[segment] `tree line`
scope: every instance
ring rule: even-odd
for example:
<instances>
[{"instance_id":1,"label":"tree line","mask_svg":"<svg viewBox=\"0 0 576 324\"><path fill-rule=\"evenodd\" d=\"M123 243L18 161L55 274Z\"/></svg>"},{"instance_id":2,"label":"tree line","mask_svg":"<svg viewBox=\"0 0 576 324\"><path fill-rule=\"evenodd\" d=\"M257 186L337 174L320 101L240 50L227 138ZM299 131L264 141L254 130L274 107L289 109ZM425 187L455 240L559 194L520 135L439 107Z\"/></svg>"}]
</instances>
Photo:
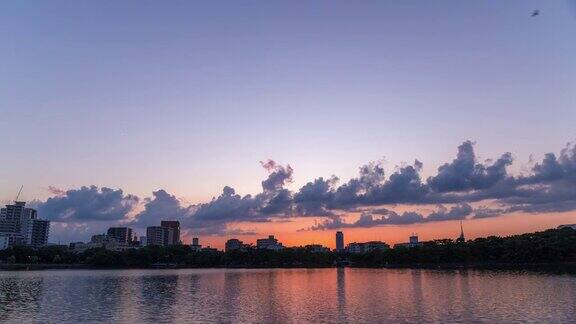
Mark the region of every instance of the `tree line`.
<instances>
[{"instance_id":1,"label":"tree line","mask_svg":"<svg viewBox=\"0 0 576 324\"><path fill-rule=\"evenodd\" d=\"M330 267L341 264L359 267L426 266L443 265L479 265L559 263L576 263L576 230L564 228L504 237L493 236L471 240L464 243L458 243L448 239L430 241L416 247L403 247L361 254L329 252L314 252L302 247L288 248L278 251L264 250L232 251L226 252L209 250L193 251L188 245L164 246L150 246L122 251L112 251L101 248L89 249L79 254L64 246L48 246L36 249L23 246L18 246L0 251L0 263L9 264L59 264L78 265L93 268L142 268L165 267L199 268L214 267L249 268L308 267Z\"/></svg>"}]
</instances>

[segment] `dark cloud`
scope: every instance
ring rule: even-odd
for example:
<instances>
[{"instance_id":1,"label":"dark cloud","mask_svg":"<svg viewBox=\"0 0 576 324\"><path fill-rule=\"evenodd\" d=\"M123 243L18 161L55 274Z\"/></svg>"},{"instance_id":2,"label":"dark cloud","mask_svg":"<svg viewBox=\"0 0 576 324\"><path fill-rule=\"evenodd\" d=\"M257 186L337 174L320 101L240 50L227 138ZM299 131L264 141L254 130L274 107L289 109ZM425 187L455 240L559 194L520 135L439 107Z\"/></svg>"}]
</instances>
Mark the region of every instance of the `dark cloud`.
<instances>
[{"instance_id":1,"label":"dark cloud","mask_svg":"<svg viewBox=\"0 0 576 324\"><path fill-rule=\"evenodd\" d=\"M269 222L273 218L284 217L288 217L292 215L293 198L291 192L283 187L292 180L293 169L289 165L285 167L276 163L275 161L269 160L266 162L261 162L262 166L267 170L269 174L266 180L262 181L262 192L254 196L250 195L241 196L237 194L233 188L226 186L223 190L222 194L208 203L198 205L193 213L185 220L185 224L193 228L197 233L212 234L220 234L227 233L227 224L237 222Z\"/></svg>"},{"instance_id":2,"label":"dark cloud","mask_svg":"<svg viewBox=\"0 0 576 324\"><path fill-rule=\"evenodd\" d=\"M143 227L159 225L162 220L178 220L184 223L193 214L194 206L183 207L180 201L175 196L168 193L164 190L153 191L153 198L148 198L144 199L144 210L137 214L134 220L130 224L137 227Z\"/></svg>"},{"instance_id":3,"label":"dark cloud","mask_svg":"<svg viewBox=\"0 0 576 324\"><path fill-rule=\"evenodd\" d=\"M275 192L283 188L286 183L292 182L293 169L288 165L285 167L278 164L274 161L269 159L267 162L260 162L263 167L269 172L269 176L266 180L262 181L262 185L264 192Z\"/></svg>"},{"instance_id":4,"label":"dark cloud","mask_svg":"<svg viewBox=\"0 0 576 324\"><path fill-rule=\"evenodd\" d=\"M403 166L393 173L386 179L382 166L377 163L371 163L360 168L360 177L352 179L339 187L334 191L326 192L324 196L328 199L323 206L325 206L329 209L349 209L358 206L369 206L386 204L407 203L422 203L428 191L427 186L421 182L419 173L422 167L422 163L416 159L413 165Z\"/></svg>"},{"instance_id":5,"label":"dark cloud","mask_svg":"<svg viewBox=\"0 0 576 324\"><path fill-rule=\"evenodd\" d=\"M339 179L335 176L330 177L332 178L326 179L321 177L311 182L309 182L301 188L294 196L294 202L296 205L296 214L303 216L329 216L334 214L327 209L327 204L333 202L335 193L334 188Z\"/></svg>"},{"instance_id":6,"label":"dark cloud","mask_svg":"<svg viewBox=\"0 0 576 324\"><path fill-rule=\"evenodd\" d=\"M359 171L359 177L351 179L346 183L340 186L336 191L334 195L334 201L331 202L330 208L340 208L348 206L354 206L364 204L367 196L370 196L372 191L376 188L382 185L385 180L385 173L381 163L372 162L361 167Z\"/></svg>"},{"instance_id":7,"label":"dark cloud","mask_svg":"<svg viewBox=\"0 0 576 324\"><path fill-rule=\"evenodd\" d=\"M428 184L435 192L447 192L477 190L489 188L507 176L506 167L512 163L512 157L510 153L503 154L500 158L490 165L477 162L472 141L466 141L458 147L458 153L456 158L450 163L446 163L438 168L438 175L428 178Z\"/></svg>"},{"instance_id":8,"label":"dark cloud","mask_svg":"<svg viewBox=\"0 0 576 324\"><path fill-rule=\"evenodd\" d=\"M395 203L417 203L422 202L428 191L427 186L422 183L419 173L422 167L422 163L416 159L414 165L409 165L402 167L396 172L390 175L389 179L381 185L380 185L370 189L367 195L367 202L372 205Z\"/></svg>"},{"instance_id":9,"label":"dark cloud","mask_svg":"<svg viewBox=\"0 0 576 324\"><path fill-rule=\"evenodd\" d=\"M533 183L553 181L560 179L564 176L564 170L562 166L558 161L554 153L547 153L542 162L535 165L533 169L534 175L530 179Z\"/></svg>"},{"instance_id":10,"label":"dark cloud","mask_svg":"<svg viewBox=\"0 0 576 324\"><path fill-rule=\"evenodd\" d=\"M59 191L59 196L48 198L46 202L39 202L36 207L42 217L53 221L64 222L80 222L121 220L125 218L130 211L138 204L139 198L132 195L125 195L121 189L116 190L104 187L99 188L95 186L85 187L78 189L67 190L64 194Z\"/></svg>"},{"instance_id":11,"label":"dark cloud","mask_svg":"<svg viewBox=\"0 0 576 324\"><path fill-rule=\"evenodd\" d=\"M205 204L200 204L193 216L193 220L200 223L207 222L237 221L248 220L260 218L265 218L257 212L260 208L260 201L249 195L243 197L235 193L234 189L229 187L225 187L221 195L214 199L210 202Z\"/></svg>"},{"instance_id":12,"label":"dark cloud","mask_svg":"<svg viewBox=\"0 0 576 324\"><path fill-rule=\"evenodd\" d=\"M386 209L377 209L373 211L363 212L355 222L351 223L345 223L341 216L337 216L329 218L309 228L311 230L323 230L347 228L359 228L357 227L367 228L386 225L408 225L429 222L433 222L453 220L461 220L472 214L473 208L467 204L459 204L449 208L442 205L437 206L437 211L433 212L426 216L416 212L410 211L399 214L394 211Z\"/></svg>"},{"instance_id":13,"label":"dark cloud","mask_svg":"<svg viewBox=\"0 0 576 324\"><path fill-rule=\"evenodd\" d=\"M438 210L430 214L426 219L426 221L434 221L457 220L462 220L471 214L473 210L471 206L465 203L461 203L449 209L442 205L438 205Z\"/></svg>"}]
</instances>

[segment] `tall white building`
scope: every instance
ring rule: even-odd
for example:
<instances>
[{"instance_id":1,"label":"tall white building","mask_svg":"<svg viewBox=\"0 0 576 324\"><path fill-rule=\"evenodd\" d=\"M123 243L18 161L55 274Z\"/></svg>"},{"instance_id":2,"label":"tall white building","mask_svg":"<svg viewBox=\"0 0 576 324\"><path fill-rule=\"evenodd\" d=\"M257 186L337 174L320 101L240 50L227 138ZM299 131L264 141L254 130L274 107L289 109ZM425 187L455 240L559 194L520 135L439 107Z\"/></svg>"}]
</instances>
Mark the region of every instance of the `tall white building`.
<instances>
[{"instance_id":1,"label":"tall white building","mask_svg":"<svg viewBox=\"0 0 576 324\"><path fill-rule=\"evenodd\" d=\"M25 207L25 202L16 202L12 205L8 205L4 208L0 209L0 236L8 237L8 246L21 245L27 245L36 247L46 245L48 241L50 222L46 220L37 219L37 210Z\"/></svg>"}]
</instances>

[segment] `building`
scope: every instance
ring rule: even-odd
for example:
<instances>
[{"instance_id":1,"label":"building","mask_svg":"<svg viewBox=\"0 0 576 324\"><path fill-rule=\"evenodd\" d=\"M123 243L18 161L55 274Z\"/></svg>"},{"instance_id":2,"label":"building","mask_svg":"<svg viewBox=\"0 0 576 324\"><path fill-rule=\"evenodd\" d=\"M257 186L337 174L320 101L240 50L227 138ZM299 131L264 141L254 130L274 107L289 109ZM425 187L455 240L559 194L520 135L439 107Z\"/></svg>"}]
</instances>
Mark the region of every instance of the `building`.
<instances>
[{"instance_id":1,"label":"building","mask_svg":"<svg viewBox=\"0 0 576 324\"><path fill-rule=\"evenodd\" d=\"M195 237L192 240L191 249L194 251L199 251L203 248L202 247L199 243L199 238Z\"/></svg>"},{"instance_id":2,"label":"building","mask_svg":"<svg viewBox=\"0 0 576 324\"><path fill-rule=\"evenodd\" d=\"M172 240L172 229L170 228L159 226L151 226L147 228L146 235L146 239L147 245L154 245L163 246L168 245Z\"/></svg>"},{"instance_id":3,"label":"building","mask_svg":"<svg viewBox=\"0 0 576 324\"><path fill-rule=\"evenodd\" d=\"M12 205L8 205L0 210L0 235L8 237L8 246L21 245L28 245L33 247L37 247L46 245L48 241L50 222L46 220L37 219L37 210L25 207L26 202L16 202Z\"/></svg>"},{"instance_id":4,"label":"building","mask_svg":"<svg viewBox=\"0 0 576 324\"><path fill-rule=\"evenodd\" d=\"M141 245L143 247L147 245L147 237L145 236L140 236L140 247Z\"/></svg>"},{"instance_id":5,"label":"building","mask_svg":"<svg viewBox=\"0 0 576 324\"><path fill-rule=\"evenodd\" d=\"M202 253L203 252L215 253L219 251L218 250L217 248L213 248L209 246L206 247L201 249Z\"/></svg>"},{"instance_id":6,"label":"building","mask_svg":"<svg viewBox=\"0 0 576 324\"><path fill-rule=\"evenodd\" d=\"M562 225L558 226L558 229L569 228L576 230L576 224L565 224L567 225Z\"/></svg>"},{"instance_id":7,"label":"building","mask_svg":"<svg viewBox=\"0 0 576 324\"><path fill-rule=\"evenodd\" d=\"M420 242L419 241L418 237L416 234L412 234L409 238L409 242L405 243L399 243L394 245L394 248L409 248L424 245Z\"/></svg>"},{"instance_id":8,"label":"building","mask_svg":"<svg viewBox=\"0 0 576 324\"><path fill-rule=\"evenodd\" d=\"M384 242L380 241L368 241L370 242L360 243L355 242L348 244L347 249L348 252L353 253L367 253L375 251L382 251L387 250L391 247L390 246Z\"/></svg>"},{"instance_id":9,"label":"building","mask_svg":"<svg viewBox=\"0 0 576 324\"><path fill-rule=\"evenodd\" d=\"M225 246L225 252L236 251L244 251L246 250L246 246L243 242L243 241L233 238L226 241Z\"/></svg>"},{"instance_id":10,"label":"building","mask_svg":"<svg viewBox=\"0 0 576 324\"><path fill-rule=\"evenodd\" d=\"M0 235L0 250L3 250L8 248L9 246L9 236L5 235Z\"/></svg>"},{"instance_id":11,"label":"building","mask_svg":"<svg viewBox=\"0 0 576 324\"><path fill-rule=\"evenodd\" d=\"M460 235L456 240L457 243L464 243L466 242L464 234L463 229L462 221L460 221L461 229L461 233Z\"/></svg>"},{"instance_id":12,"label":"building","mask_svg":"<svg viewBox=\"0 0 576 324\"><path fill-rule=\"evenodd\" d=\"M323 246L319 244L312 244L310 245L306 245L305 248L308 252L315 253L323 253L330 252L330 249L327 247Z\"/></svg>"},{"instance_id":13,"label":"building","mask_svg":"<svg viewBox=\"0 0 576 324\"><path fill-rule=\"evenodd\" d=\"M366 253L374 251L382 251L390 249L390 246L384 242L378 241L371 241L364 243L364 252Z\"/></svg>"},{"instance_id":14,"label":"building","mask_svg":"<svg viewBox=\"0 0 576 324\"><path fill-rule=\"evenodd\" d=\"M89 249L99 248L103 248L107 250L116 251L124 251L135 247L125 243L119 243L116 239L112 238L106 238L103 240L97 240L94 242L92 241L87 243L81 242L70 243L69 247L76 253L80 253L84 252Z\"/></svg>"},{"instance_id":15,"label":"building","mask_svg":"<svg viewBox=\"0 0 576 324\"><path fill-rule=\"evenodd\" d=\"M161 246L181 244L180 237L180 225L179 221L161 221L161 226L153 226L147 227L146 238L146 245L157 245Z\"/></svg>"},{"instance_id":16,"label":"building","mask_svg":"<svg viewBox=\"0 0 576 324\"><path fill-rule=\"evenodd\" d=\"M131 228L125 227L110 227L107 232L107 237L110 239L116 240L117 243L129 245L134 241L133 236L133 231Z\"/></svg>"},{"instance_id":17,"label":"building","mask_svg":"<svg viewBox=\"0 0 576 324\"><path fill-rule=\"evenodd\" d=\"M364 253L363 243L352 242L347 245L346 250L350 253Z\"/></svg>"},{"instance_id":18,"label":"building","mask_svg":"<svg viewBox=\"0 0 576 324\"><path fill-rule=\"evenodd\" d=\"M258 249L276 250L281 250L285 247L272 235L269 235L269 237L265 239L257 239L256 245Z\"/></svg>"},{"instance_id":19,"label":"building","mask_svg":"<svg viewBox=\"0 0 576 324\"><path fill-rule=\"evenodd\" d=\"M344 251L345 247L344 242L344 236L343 232L339 231L337 232L336 233L336 251L339 252L340 252Z\"/></svg>"},{"instance_id":20,"label":"building","mask_svg":"<svg viewBox=\"0 0 576 324\"><path fill-rule=\"evenodd\" d=\"M161 221L161 227L164 227L172 229L172 235L170 240L167 245L176 245L181 244L180 237L180 222L178 221L163 221L165 220Z\"/></svg>"},{"instance_id":21,"label":"building","mask_svg":"<svg viewBox=\"0 0 576 324\"><path fill-rule=\"evenodd\" d=\"M50 221L46 220L34 219L32 227L32 234L28 243L28 244L35 247L44 246L48 244L49 231L50 225Z\"/></svg>"},{"instance_id":22,"label":"building","mask_svg":"<svg viewBox=\"0 0 576 324\"><path fill-rule=\"evenodd\" d=\"M96 234L91 237L91 243L104 243L106 240L106 235L104 234Z\"/></svg>"}]
</instances>

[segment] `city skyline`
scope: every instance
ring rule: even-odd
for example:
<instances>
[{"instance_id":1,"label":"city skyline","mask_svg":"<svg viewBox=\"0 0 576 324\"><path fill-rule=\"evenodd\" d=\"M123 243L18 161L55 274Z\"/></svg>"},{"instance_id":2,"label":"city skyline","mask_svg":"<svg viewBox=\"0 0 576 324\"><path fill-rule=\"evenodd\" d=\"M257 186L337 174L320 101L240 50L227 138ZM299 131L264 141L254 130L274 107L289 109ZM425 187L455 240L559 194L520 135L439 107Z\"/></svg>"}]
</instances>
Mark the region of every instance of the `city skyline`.
<instances>
[{"instance_id":1,"label":"city skyline","mask_svg":"<svg viewBox=\"0 0 576 324\"><path fill-rule=\"evenodd\" d=\"M531 170L514 175L506 171L513 162L510 152L503 153L498 160L477 161L472 142L466 141L458 147L458 153L454 159L445 163L434 176L423 179L420 175L421 162L416 160L413 165L404 165L388 176L380 163L370 163L360 168L358 177L341 184L333 177L329 179L318 178L294 192L284 187L292 181L294 169L288 165L283 166L271 160L260 162L269 175L262 182L262 193L255 196L239 196L231 187L225 187L221 196L211 202L195 205L187 205L181 200L163 190L154 192L154 199L140 198L117 189L86 187L66 191L51 189L55 195L44 202L34 201L28 205L38 208L41 215L56 224L56 233L50 241L65 243L84 240L110 226L129 226L144 234L145 228L153 223L171 219L183 222L182 234L185 242L189 243L192 236L200 236L222 249L226 240L233 236L252 238L271 232L285 236L292 245L305 245L309 243L321 243L333 248L327 232L340 229L348 229L353 237L368 237L374 240L385 239L392 243L400 243L407 233L417 231L425 238L450 238L459 233L459 221L468 220L471 237L514 234L556 227L561 224L574 222L573 206L574 200L569 193L572 175L576 159L576 147L570 143L557 154L550 153L541 161L532 161ZM68 230L68 222L82 222L82 217L93 217L98 219L85 221L92 227L85 227L82 235L66 237L59 236L58 225L64 224L64 230ZM515 224L517 228L498 226L494 221L525 219L524 223ZM507 198L517 199L527 194L535 196L516 203L507 203ZM471 188L440 190L433 187L463 185ZM225 217L215 222L208 218L198 223L195 217L205 217L206 212L211 217ZM543 190L535 189L523 190L524 185L544 184ZM474 224L490 222L492 226L476 231ZM367 193L371 190L385 191L383 195L370 198ZM336 198L352 186L356 186L352 195ZM430 231L430 227L444 227L444 231ZM454 192L469 195L455 198ZM349 205L345 199L357 199ZM279 208L271 214L265 210ZM490 190L497 190L495 196L491 196ZM448 172L462 172L454 176ZM398 233L390 234L392 228ZM382 199L375 202L368 199ZM503 193L502 186L508 191Z\"/></svg>"},{"instance_id":2,"label":"city skyline","mask_svg":"<svg viewBox=\"0 0 576 324\"><path fill-rule=\"evenodd\" d=\"M576 134L573 127L576 78L575 8L572 1L500 1L427 3L370 1L360 5L345 2L220 4L178 2L171 5L127 1L111 3L61 1L60 5L11 2L0 4L0 71L0 149L3 161L0 171L0 204L11 203L21 185L25 186L20 199L38 209L40 218L50 220L50 242L88 241L93 234L106 232L108 227L130 226L140 235L162 220L179 220L182 240L189 244L193 236L221 249L231 236L250 242L271 232L288 245L318 243L334 248L333 233L343 229L350 241L385 241L390 244L401 243L414 231L423 239L459 237L461 220L465 220L467 238L525 233L576 222Z\"/></svg>"}]
</instances>

